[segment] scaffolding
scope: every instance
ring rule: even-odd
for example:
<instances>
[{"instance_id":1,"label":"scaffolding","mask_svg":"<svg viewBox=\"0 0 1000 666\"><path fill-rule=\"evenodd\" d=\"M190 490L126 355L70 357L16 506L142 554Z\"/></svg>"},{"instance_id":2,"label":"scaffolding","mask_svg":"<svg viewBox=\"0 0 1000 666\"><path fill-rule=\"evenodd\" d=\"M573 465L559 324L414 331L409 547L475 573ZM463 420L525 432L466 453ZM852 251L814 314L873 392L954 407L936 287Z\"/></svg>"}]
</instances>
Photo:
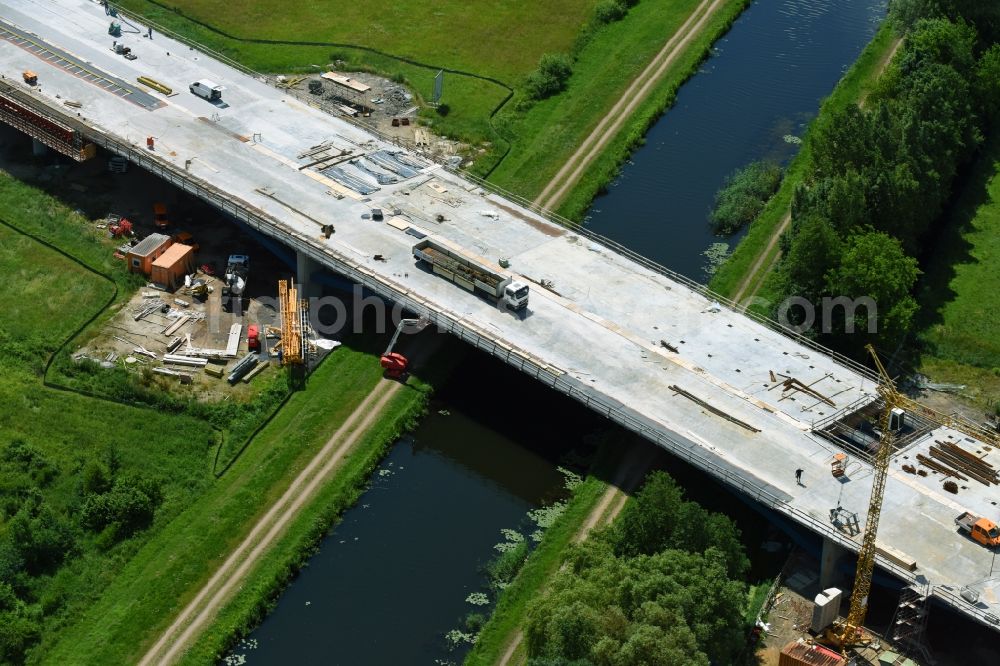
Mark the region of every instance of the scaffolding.
<instances>
[{"instance_id":1,"label":"scaffolding","mask_svg":"<svg viewBox=\"0 0 1000 666\"><path fill-rule=\"evenodd\" d=\"M0 91L0 120L24 133L48 147L79 162L84 161L96 155L96 146L86 141L80 132L56 119L38 112L12 95Z\"/></svg>"},{"instance_id":2,"label":"scaffolding","mask_svg":"<svg viewBox=\"0 0 1000 666\"><path fill-rule=\"evenodd\" d=\"M289 280L280 280L278 285L281 326L281 365L304 365L309 351L306 333L308 329L308 301L304 299L299 299L298 290L293 281Z\"/></svg>"}]
</instances>

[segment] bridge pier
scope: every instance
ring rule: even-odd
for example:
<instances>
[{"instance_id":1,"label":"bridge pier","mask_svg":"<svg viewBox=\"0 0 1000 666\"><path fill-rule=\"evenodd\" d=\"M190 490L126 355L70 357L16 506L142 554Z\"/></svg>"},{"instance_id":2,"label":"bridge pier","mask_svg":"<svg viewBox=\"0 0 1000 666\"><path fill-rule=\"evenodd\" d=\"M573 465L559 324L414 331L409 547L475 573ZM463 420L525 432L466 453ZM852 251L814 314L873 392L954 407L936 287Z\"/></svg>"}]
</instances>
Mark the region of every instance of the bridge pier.
<instances>
[{"instance_id":1,"label":"bridge pier","mask_svg":"<svg viewBox=\"0 0 1000 666\"><path fill-rule=\"evenodd\" d=\"M301 251L296 251L296 266L298 289L301 298L309 298L318 297L321 293L321 285L312 279L313 274L321 268L314 259Z\"/></svg>"},{"instance_id":2,"label":"bridge pier","mask_svg":"<svg viewBox=\"0 0 1000 666\"><path fill-rule=\"evenodd\" d=\"M839 577L838 571L838 567L841 561L847 553L846 549L838 543L830 538L824 537L820 561L819 584L820 589L824 589L834 587Z\"/></svg>"},{"instance_id":3,"label":"bridge pier","mask_svg":"<svg viewBox=\"0 0 1000 666\"><path fill-rule=\"evenodd\" d=\"M45 156L48 152L48 147L43 143L36 138L32 138L32 153L34 157L40 157Z\"/></svg>"}]
</instances>

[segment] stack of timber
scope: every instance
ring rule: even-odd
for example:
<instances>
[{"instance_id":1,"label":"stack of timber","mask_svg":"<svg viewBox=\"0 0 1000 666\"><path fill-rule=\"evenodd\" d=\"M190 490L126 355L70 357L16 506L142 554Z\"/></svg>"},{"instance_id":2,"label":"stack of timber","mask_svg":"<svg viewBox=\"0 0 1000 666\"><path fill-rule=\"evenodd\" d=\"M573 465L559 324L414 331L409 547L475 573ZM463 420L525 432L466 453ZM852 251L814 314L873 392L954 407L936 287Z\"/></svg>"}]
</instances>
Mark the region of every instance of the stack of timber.
<instances>
[{"instance_id":1,"label":"stack of timber","mask_svg":"<svg viewBox=\"0 0 1000 666\"><path fill-rule=\"evenodd\" d=\"M951 442L935 440L935 445L931 446L929 452L932 459L918 454L918 461L922 464L943 474L951 476L963 481L973 479L987 486L994 484L1000 484L1000 477L997 470L992 465L973 453Z\"/></svg>"}]
</instances>

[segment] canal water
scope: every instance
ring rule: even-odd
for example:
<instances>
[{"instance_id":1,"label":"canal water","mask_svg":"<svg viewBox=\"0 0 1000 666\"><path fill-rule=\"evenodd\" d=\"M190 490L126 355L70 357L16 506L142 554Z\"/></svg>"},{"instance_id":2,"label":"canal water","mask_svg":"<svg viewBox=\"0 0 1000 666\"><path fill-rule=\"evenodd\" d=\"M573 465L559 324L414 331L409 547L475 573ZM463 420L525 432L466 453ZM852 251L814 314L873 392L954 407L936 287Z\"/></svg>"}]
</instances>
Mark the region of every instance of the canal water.
<instances>
[{"instance_id":1,"label":"canal water","mask_svg":"<svg viewBox=\"0 0 1000 666\"><path fill-rule=\"evenodd\" d=\"M492 608L467 602L470 593L489 592L484 567L498 553L493 546L505 540L500 529L516 529L528 538L537 527L526 513L566 498L566 476L557 468L574 449L579 456L590 449L588 434L603 427L600 418L494 360L472 352L433 401L429 413L415 432L398 441L373 475L370 487L336 525L260 626L223 663L271 664L376 665L461 663L469 644L452 647L446 636L452 629L464 629L464 618L471 613L488 614Z\"/></svg>"},{"instance_id":2,"label":"canal water","mask_svg":"<svg viewBox=\"0 0 1000 666\"><path fill-rule=\"evenodd\" d=\"M718 41L701 71L679 90L674 106L648 131L645 145L635 152L607 193L597 198L587 216L588 227L686 276L702 282L707 281L705 250L714 243L725 242L734 247L742 234L723 239L712 234L707 221L715 193L730 173L754 160L765 159L785 164L798 150L797 142L821 103L872 38L886 12L887 0L757 0L741 15L728 34Z\"/></svg>"}]
</instances>

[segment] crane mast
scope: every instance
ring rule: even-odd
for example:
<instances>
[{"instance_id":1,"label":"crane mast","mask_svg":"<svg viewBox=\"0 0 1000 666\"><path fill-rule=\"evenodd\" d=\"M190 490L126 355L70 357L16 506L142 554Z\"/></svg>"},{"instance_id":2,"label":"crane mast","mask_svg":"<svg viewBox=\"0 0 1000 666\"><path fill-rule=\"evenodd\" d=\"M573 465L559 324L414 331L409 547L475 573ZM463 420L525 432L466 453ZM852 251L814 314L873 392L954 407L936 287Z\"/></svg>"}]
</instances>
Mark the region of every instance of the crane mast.
<instances>
[{"instance_id":1,"label":"crane mast","mask_svg":"<svg viewBox=\"0 0 1000 666\"><path fill-rule=\"evenodd\" d=\"M866 348L873 358L881 379L877 389L885 404L880 419L880 441L874 464L874 479L861 548L859 553L849 612L843 624L835 630L837 643L843 648L862 642L862 630L866 616L875 562L877 533L894 438L890 428L891 413L897 403L895 385L870 343Z\"/></svg>"}]
</instances>

